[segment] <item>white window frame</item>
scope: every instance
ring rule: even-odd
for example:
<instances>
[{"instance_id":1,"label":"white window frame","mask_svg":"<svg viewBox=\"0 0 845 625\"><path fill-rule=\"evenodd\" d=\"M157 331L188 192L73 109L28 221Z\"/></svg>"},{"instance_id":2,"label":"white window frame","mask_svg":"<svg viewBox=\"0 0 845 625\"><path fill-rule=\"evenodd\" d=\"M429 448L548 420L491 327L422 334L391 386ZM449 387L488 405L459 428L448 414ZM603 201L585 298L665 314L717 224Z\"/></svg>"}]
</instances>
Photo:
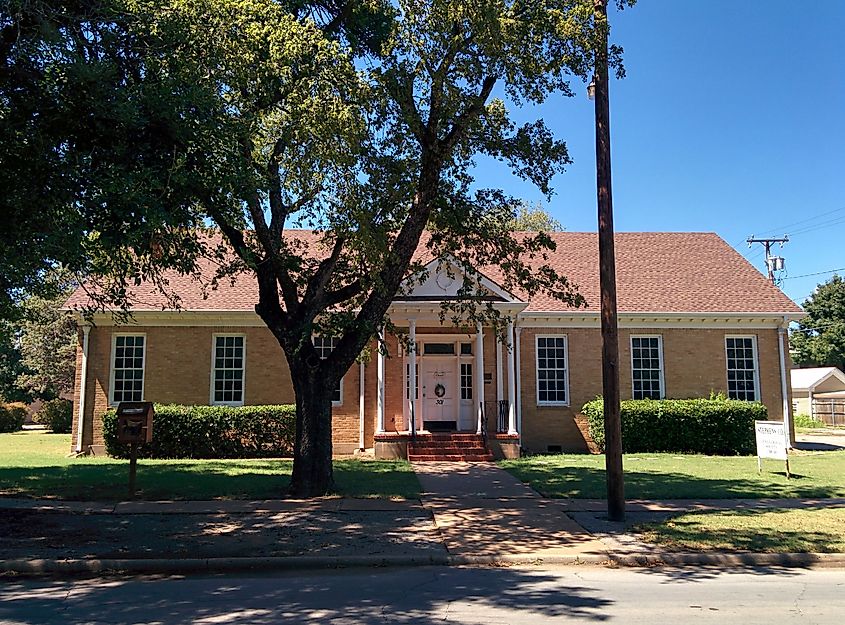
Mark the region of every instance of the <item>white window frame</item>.
<instances>
[{"instance_id":1,"label":"white window frame","mask_svg":"<svg viewBox=\"0 0 845 625\"><path fill-rule=\"evenodd\" d=\"M242 333L221 332L212 334L211 343L211 348L209 398L209 405L222 406L231 406L235 407L245 405L246 393L246 373L247 351L247 339L246 334ZM242 371L242 398L240 402L230 401L215 401L215 374L216 368L215 364L216 356L216 347L217 338L240 337L243 339Z\"/></svg>"},{"instance_id":2,"label":"white window frame","mask_svg":"<svg viewBox=\"0 0 845 625\"><path fill-rule=\"evenodd\" d=\"M634 334L629 337L630 352L631 358L631 397L634 398L634 352L633 339L657 339L658 345L659 373L660 395L659 399L664 399L666 395L664 372L665 363L664 358L663 344L662 335Z\"/></svg>"},{"instance_id":3,"label":"white window frame","mask_svg":"<svg viewBox=\"0 0 845 625\"><path fill-rule=\"evenodd\" d=\"M109 378L109 397L108 395L109 406L117 406L119 402L116 402L114 397L115 389L115 362L117 343L117 337L143 337L142 366L141 391L141 401L143 401L145 396L146 368L147 335L143 332L118 332L112 334L110 359L109 368L110 373Z\"/></svg>"},{"instance_id":4,"label":"white window frame","mask_svg":"<svg viewBox=\"0 0 845 625\"><path fill-rule=\"evenodd\" d=\"M757 339L756 335L727 334L724 341L726 381L726 394L730 400L730 383L728 373L728 360L727 345L728 339L750 339L752 343L755 383L755 397L751 401L761 402L761 382L759 368L759 357ZM739 400L742 401L750 401L748 400Z\"/></svg>"},{"instance_id":5,"label":"white window frame","mask_svg":"<svg viewBox=\"0 0 845 625\"><path fill-rule=\"evenodd\" d=\"M341 378L339 388L339 400L335 401L334 399L330 404L334 407L339 407L343 405L344 395L344 383L345 373ZM314 334L312 337L312 345L315 338L328 339L332 340L333 343L340 339L340 337L336 336ZM334 349L334 343L332 346L332 352ZM315 349L317 349L315 345Z\"/></svg>"},{"instance_id":6,"label":"white window frame","mask_svg":"<svg viewBox=\"0 0 845 625\"><path fill-rule=\"evenodd\" d=\"M534 370L536 401L537 406L569 406L571 401L569 378L570 368L570 361L568 351L568 335L564 334L541 334L535 336L535 366ZM539 343L540 339L560 339L561 337L564 342L564 358L565 362L564 389L567 400L563 402L557 401L540 400L539 377Z\"/></svg>"}]
</instances>

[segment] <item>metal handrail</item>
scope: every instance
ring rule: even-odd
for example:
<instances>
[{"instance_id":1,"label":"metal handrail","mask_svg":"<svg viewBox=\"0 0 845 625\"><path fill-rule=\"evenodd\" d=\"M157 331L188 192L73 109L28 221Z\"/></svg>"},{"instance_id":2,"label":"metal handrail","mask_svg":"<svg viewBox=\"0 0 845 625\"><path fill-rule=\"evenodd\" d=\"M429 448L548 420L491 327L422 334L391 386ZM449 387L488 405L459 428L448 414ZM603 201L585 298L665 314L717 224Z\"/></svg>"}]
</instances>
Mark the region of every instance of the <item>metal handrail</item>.
<instances>
[{"instance_id":1,"label":"metal handrail","mask_svg":"<svg viewBox=\"0 0 845 625\"><path fill-rule=\"evenodd\" d=\"M482 400L479 404L479 415L478 415L480 426L482 440L486 447L487 441L487 431L486 416L484 410L484 403Z\"/></svg>"}]
</instances>

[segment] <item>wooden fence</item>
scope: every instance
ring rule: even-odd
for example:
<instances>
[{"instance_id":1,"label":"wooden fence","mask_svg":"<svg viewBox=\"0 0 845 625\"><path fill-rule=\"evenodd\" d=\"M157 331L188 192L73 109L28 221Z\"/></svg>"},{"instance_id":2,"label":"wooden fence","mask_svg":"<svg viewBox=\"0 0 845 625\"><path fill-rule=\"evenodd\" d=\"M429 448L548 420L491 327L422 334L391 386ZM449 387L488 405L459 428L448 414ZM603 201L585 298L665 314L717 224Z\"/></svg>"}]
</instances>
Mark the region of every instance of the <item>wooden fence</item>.
<instances>
[{"instance_id":1,"label":"wooden fence","mask_svg":"<svg viewBox=\"0 0 845 625\"><path fill-rule=\"evenodd\" d=\"M845 426L845 398L837 399L820 399L814 398L812 414L817 419L833 426Z\"/></svg>"}]
</instances>

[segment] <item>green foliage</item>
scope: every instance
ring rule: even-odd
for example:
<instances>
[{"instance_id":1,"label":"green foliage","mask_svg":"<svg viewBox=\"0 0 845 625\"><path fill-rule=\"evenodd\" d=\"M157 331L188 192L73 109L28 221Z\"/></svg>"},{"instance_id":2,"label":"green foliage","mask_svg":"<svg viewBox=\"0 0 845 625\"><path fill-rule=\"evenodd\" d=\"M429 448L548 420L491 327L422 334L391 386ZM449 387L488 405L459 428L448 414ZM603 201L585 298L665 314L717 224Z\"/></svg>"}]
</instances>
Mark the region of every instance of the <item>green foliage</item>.
<instances>
[{"instance_id":1,"label":"green foliage","mask_svg":"<svg viewBox=\"0 0 845 625\"><path fill-rule=\"evenodd\" d=\"M35 416L35 421L46 426L54 433L70 433L72 428L73 413L72 412L73 405L71 401L64 399L58 398L44 403L41 408Z\"/></svg>"},{"instance_id":2,"label":"green foliage","mask_svg":"<svg viewBox=\"0 0 845 625\"><path fill-rule=\"evenodd\" d=\"M4 433L15 432L22 429L26 416L26 408L22 406L10 405L0 405L0 433Z\"/></svg>"},{"instance_id":3,"label":"green foliage","mask_svg":"<svg viewBox=\"0 0 845 625\"><path fill-rule=\"evenodd\" d=\"M153 425L153 442L139 446L139 458L213 458L217 459L234 458L263 458L288 456L292 453L296 413L294 405L265 405L240 407L165 405L156 404ZM120 458L128 458L129 447L117 442L117 418L114 410L109 410L103 416L103 434L108 454Z\"/></svg>"},{"instance_id":4,"label":"green foliage","mask_svg":"<svg viewBox=\"0 0 845 625\"><path fill-rule=\"evenodd\" d=\"M813 294L804 302L803 307L807 315L798 324L798 328L790 333L791 354L794 362L799 365L814 366L833 366L845 370L845 279L835 274L830 280L818 286Z\"/></svg>"},{"instance_id":5,"label":"green foliage","mask_svg":"<svg viewBox=\"0 0 845 625\"><path fill-rule=\"evenodd\" d=\"M793 423L796 428L822 428L826 427L826 423L817 419L815 419L808 415L803 413L795 413L793 416Z\"/></svg>"},{"instance_id":6,"label":"green foliage","mask_svg":"<svg viewBox=\"0 0 845 625\"><path fill-rule=\"evenodd\" d=\"M652 452L687 452L726 455L755 453L754 421L767 419L767 409L763 404L735 400L683 399L679 400L626 400L621 402L622 446L625 453ZM591 436L600 449L604 449L604 420L602 399L598 398L582 406L582 412L588 417Z\"/></svg>"},{"instance_id":7,"label":"green foliage","mask_svg":"<svg viewBox=\"0 0 845 625\"><path fill-rule=\"evenodd\" d=\"M514 231L545 232L560 232L564 230L562 224L556 219L538 202L532 204L520 200L512 209L514 214L510 226Z\"/></svg>"},{"instance_id":8,"label":"green foliage","mask_svg":"<svg viewBox=\"0 0 845 625\"><path fill-rule=\"evenodd\" d=\"M30 402L34 399L52 399L74 391L77 326L73 314L61 308L77 283L66 271L53 271L44 277L44 282L52 285L47 289L56 293L51 299L29 293L17 302L13 319L0 319L0 396L7 400Z\"/></svg>"}]
</instances>

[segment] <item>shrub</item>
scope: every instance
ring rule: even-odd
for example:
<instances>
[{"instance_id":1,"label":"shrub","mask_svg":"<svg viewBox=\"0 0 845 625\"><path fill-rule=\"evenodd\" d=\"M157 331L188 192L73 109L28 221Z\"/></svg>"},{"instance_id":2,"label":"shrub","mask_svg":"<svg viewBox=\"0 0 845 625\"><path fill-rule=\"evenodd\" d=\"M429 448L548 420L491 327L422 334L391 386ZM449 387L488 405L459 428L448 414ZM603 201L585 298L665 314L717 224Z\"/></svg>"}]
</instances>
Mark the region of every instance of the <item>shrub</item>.
<instances>
[{"instance_id":1,"label":"shrub","mask_svg":"<svg viewBox=\"0 0 845 625\"><path fill-rule=\"evenodd\" d=\"M269 405L236 407L210 406L156 405L153 421L153 441L139 446L139 458L254 458L287 456L292 454L295 428L295 405ZM114 409L103 414L103 434L108 455L126 459L129 455L129 446L117 442L117 418Z\"/></svg>"},{"instance_id":2,"label":"shrub","mask_svg":"<svg viewBox=\"0 0 845 625\"><path fill-rule=\"evenodd\" d=\"M72 428L72 402L68 400L59 398L45 402L35 417L36 422L45 425L54 433L70 433Z\"/></svg>"},{"instance_id":3,"label":"shrub","mask_svg":"<svg viewBox=\"0 0 845 625\"><path fill-rule=\"evenodd\" d=\"M793 417L794 426L798 428L822 428L827 427L825 423L806 414L800 413L796 413Z\"/></svg>"},{"instance_id":4,"label":"shrub","mask_svg":"<svg viewBox=\"0 0 845 625\"><path fill-rule=\"evenodd\" d=\"M15 432L21 430L26 418L27 412L25 407L16 405L0 405L0 433Z\"/></svg>"},{"instance_id":5,"label":"shrub","mask_svg":"<svg viewBox=\"0 0 845 625\"><path fill-rule=\"evenodd\" d=\"M761 403L722 399L683 399L679 400L627 400L621 402L622 446L625 453L648 452L690 452L722 455L753 454L755 450L754 421L767 419L767 408ZM604 451L604 422L603 401L599 398L584 405L582 412L588 417L591 436L598 447Z\"/></svg>"}]
</instances>

